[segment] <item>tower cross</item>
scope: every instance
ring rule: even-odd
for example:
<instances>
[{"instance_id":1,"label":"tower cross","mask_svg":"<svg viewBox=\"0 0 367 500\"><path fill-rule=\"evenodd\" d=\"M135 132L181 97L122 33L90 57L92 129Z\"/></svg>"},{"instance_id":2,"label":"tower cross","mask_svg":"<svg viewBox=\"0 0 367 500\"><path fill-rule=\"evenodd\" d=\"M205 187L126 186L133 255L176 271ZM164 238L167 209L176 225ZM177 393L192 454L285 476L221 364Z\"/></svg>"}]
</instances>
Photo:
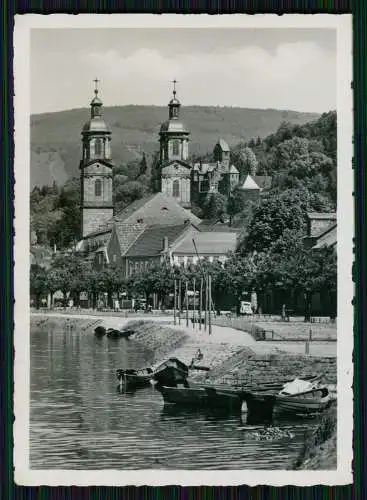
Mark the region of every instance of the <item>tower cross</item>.
<instances>
[{"instance_id":1,"label":"tower cross","mask_svg":"<svg viewBox=\"0 0 367 500\"><path fill-rule=\"evenodd\" d=\"M95 93L98 93L98 83L101 82L97 79L99 78L95 78L93 81L95 84Z\"/></svg>"},{"instance_id":2,"label":"tower cross","mask_svg":"<svg viewBox=\"0 0 367 500\"><path fill-rule=\"evenodd\" d=\"M173 91L174 96L176 93L176 83L178 83L178 82L175 78L172 82L174 86Z\"/></svg>"}]
</instances>

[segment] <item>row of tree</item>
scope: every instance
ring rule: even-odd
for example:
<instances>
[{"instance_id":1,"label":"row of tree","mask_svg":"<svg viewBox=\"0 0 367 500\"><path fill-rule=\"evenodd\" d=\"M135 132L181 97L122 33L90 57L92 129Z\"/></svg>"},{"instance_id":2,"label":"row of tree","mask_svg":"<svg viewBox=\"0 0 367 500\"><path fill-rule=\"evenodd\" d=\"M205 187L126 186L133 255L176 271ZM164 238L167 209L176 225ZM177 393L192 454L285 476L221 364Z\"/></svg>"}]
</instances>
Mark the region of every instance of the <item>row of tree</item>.
<instances>
[{"instance_id":1,"label":"row of tree","mask_svg":"<svg viewBox=\"0 0 367 500\"><path fill-rule=\"evenodd\" d=\"M125 292L130 296L145 297L148 302L153 293L157 294L160 304L169 304L169 297L173 292L175 279L181 279L183 284L188 280L192 284L194 277L197 283L209 274L212 276L212 295L215 306L219 310L231 305L239 311L240 299L246 299L252 291L256 291L260 308L266 296L272 295L278 298L277 302L292 307L301 298L303 302L303 309L306 320L312 313L311 308L312 298L316 293L325 294L330 298L330 309L324 313L335 314L336 276L336 253L331 247L314 250L305 248L299 232L286 228L280 237L270 244L265 251L252 250L241 254L237 253L229 255L225 262L202 260L199 264L187 266L171 266L169 262L160 263L127 278L120 268L108 267L101 270L94 269L82 256L75 254L62 255L55 258L48 270L36 265L31 265L30 280L30 288L36 307L40 307L42 298L59 290L63 293L65 306L69 298L73 298L75 306L79 304L80 292L86 292L91 298L92 307L96 307L99 294L106 293L111 308L114 294ZM232 303L228 304L231 296Z\"/></svg>"}]
</instances>

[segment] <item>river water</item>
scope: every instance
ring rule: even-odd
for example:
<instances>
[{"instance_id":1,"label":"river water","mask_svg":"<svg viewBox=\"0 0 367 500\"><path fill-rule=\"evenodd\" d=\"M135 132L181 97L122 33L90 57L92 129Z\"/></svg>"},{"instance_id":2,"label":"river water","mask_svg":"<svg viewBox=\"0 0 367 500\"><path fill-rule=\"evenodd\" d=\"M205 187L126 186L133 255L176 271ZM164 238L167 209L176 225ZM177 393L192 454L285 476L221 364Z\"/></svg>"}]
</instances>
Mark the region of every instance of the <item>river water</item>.
<instances>
[{"instance_id":1,"label":"river water","mask_svg":"<svg viewBox=\"0 0 367 500\"><path fill-rule=\"evenodd\" d=\"M162 395L152 387L139 390L134 393L122 393L117 390L116 368L136 368L149 365L154 355L134 340L96 338L91 330L68 330L46 325L42 327L33 327L31 333L31 399L30 422L30 466L34 469L201 469L289 469L301 449L306 428L315 425L314 421L283 421L273 423L289 430L294 434L294 438L275 441L254 441L245 438L246 431L260 427L246 425L246 414L227 416L198 411L184 411L164 406Z\"/></svg>"}]
</instances>

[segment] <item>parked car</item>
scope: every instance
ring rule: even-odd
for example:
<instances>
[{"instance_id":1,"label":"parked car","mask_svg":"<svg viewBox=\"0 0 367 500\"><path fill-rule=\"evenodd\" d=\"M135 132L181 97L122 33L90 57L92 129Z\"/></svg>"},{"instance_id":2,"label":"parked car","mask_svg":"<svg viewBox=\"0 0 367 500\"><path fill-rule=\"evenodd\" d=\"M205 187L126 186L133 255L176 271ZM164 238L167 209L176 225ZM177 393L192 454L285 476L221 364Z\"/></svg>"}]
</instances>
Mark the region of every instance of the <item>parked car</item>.
<instances>
[{"instance_id":1,"label":"parked car","mask_svg":"<svg viewBox=\"0 0 367 500\"><path fill-rule=\"evenodd\" d=\"M251 302L241 301L240 304L240 314L243 315L253 315L253 312Z\"/></svg>"}]
</instances>

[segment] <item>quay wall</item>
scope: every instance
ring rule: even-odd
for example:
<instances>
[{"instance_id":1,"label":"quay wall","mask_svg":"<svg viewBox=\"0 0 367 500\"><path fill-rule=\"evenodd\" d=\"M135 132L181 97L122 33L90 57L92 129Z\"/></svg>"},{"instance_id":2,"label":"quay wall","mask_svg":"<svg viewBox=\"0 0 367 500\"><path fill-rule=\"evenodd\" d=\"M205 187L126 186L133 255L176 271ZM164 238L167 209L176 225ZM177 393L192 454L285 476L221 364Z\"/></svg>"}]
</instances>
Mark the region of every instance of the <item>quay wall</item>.
<instances>
[{"instance_id":1,"label":"quay wall","mask_svg":"<svg viewBox=\"0 0 367 500\"><path fill-rule=\"evenodd\" d=\"M60 329L74 329L82 334L94 334L94 328L100 324L116 327L131 327L136 332L132 338L142 344L148 349L154 352L154 362L161 362L166 356L174 356L189 364L200 348L203 358L198 364L210 367L210 381L254 386L272 382L276 383L289 378L294 378L298 376L317 375L321 376L321 381L331 386L335 386L337 382L336 356L315 356L289 353L281 350L282 346L270 348L260 342L254 342L246 346L227 341L223 335L223 342L214 342L206 337L194 336L180 328L174 328L162 322L143 319L131 321L122 318L100 317L57 316L51 315L31 315L31 325L38 328L53 327ZM198 380L207 378L207 372L198 372L193 376Z\"/></svg>"}]
</instances>

